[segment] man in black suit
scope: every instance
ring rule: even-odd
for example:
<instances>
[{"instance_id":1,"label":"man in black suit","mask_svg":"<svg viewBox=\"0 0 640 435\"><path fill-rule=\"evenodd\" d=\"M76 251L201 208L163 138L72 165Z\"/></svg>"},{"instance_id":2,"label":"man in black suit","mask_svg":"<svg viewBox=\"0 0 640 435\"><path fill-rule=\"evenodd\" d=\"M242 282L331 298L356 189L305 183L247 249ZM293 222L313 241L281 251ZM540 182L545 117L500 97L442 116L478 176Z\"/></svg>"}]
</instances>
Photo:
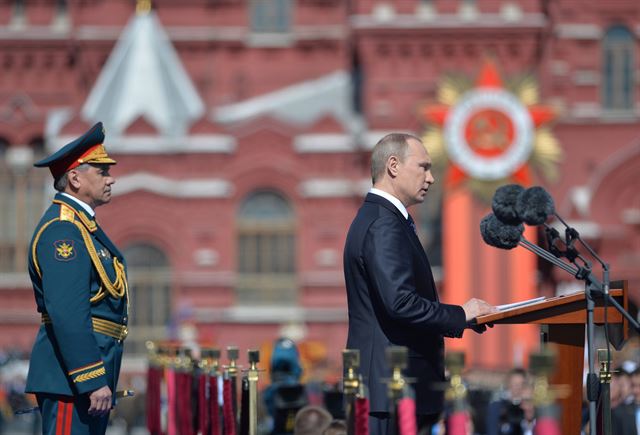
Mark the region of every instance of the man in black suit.
<instances>
[{"instance_id":1,"label":"man in black suit","mask_svg":"<svg viewBox=\"0 0 640 435\"><path fill-rule=\"evenodd\" d=\"M640 368L638 368L631 373L631 390L634 401L630 403L623 402L611 410L612 434L619 435L638 435L640 432L638 423L640 420Z\"/></svg>"},{"instance_id":2,"label":"man in black suit","mask_svg":"<svg viewBox=\"0 0 640 435\"><path fill-rule=\"evenodd\" d=\"M349 229L344 250L344 269L348 300L349 324L347 348L360 350L361 372L368 385L370 397L370 430L372 435L388 433L390 420L386 386L381 380L390 377L390 370L385 361L385 350L389 345L408 347L408 366L405 375L415 379L416 407L419 428L423 430L434 424L443 408L443 391L436 384L444 382L444 337L461 337L470 320L480 315L494 312L495 308L480 299L471 299L462 306L440 303L428 259L415 232L415 224L405 208L424 201L429 187L435 181L431 173L431 159L420 139L412 135L393 133L382 138L374 147L371 164L373 186Z\"/></svg>"}]
</instances>

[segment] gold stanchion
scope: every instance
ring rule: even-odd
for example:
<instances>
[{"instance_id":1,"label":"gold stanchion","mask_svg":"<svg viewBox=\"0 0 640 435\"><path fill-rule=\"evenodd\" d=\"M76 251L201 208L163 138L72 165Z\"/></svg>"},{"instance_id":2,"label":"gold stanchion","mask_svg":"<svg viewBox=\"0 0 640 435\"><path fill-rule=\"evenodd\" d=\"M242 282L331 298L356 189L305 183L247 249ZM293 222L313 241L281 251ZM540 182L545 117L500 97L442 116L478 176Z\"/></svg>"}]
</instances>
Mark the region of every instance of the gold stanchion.
<instances>
[{"instance_id":1,"label":"gold stanchion","mask_svg":"<svg viewBox=\"0 0 640 435\"><path fill-rule=\"evenodd\" d=\"M345 413L347 420L347 431L350 435L355 433L355 402L359 394L364 395L362 377L359 373L360 359L360 354L358 349L346 349L342 351L343 363L343 386Z\"/></svg>"},{"instance_id":2,"label":"gold stanchion","mask_svg":"<svg viewBox=\"0 0 640 435\"><path fill-rule=\"evenodd\" d=\"M227 346L227 357L229 361L228 365L224 366L224 379L230 383L231 394L232 412L234 423L236 427L236 432L239 427L239 417L237 383L239 368L237 364L237 360L239 356L239 351L237 346ZM232 423L228 421L225 421L225 425Z\"/></svg>"},{"instance_id":3,"label":"gold stanchion","mask_svg":"<svg viewBox=\"0 0 640 435\"><path fill-rule=\"evenodd\" d=\"M546 347L541 351L530 355L529 367L533 377L533 400L535 408L536 426L536 432L551 435L560 435L560 428L558 422L558 410L555 404L557 398L568 395L569 391L567 386L557 386L551 387L549 384L549 379L555 370L555 353L551 347Z\"/></svg>"},{"instance_id":4,"label":"gold stanchion","mask_svg":"<svg viewBox=\"0 0 640 435\"><path fill-rule=\"evenodd\" d=\"M259 378L257 364L260 360L260 355L258 350L248 350L248 359L250 366L247 372L247 377L249 385L249 420L248 435L257 435L257 396L258 398L257 383Z\"/></svg>"},{"instance_id":5,"label":"gold stanchion","mask_svg":"<svg viewBox=\"0 0 640 435\"><path fill-rule=\"evenodd\" d=\"M467 389L463 382L462 373L464 369L465 361L465 354L462 352L448 352L445 358L445 364L450 374L450 381L445 394L445 398L452 406L452 411L466 411L466 405Z\"/></svg>"},{"instance_id":6,"label":"gold stanchion","mask_svg":"<svg viewBox=\"0 0 640 435\"><path fill-rule=\"evenodd\" d=\"M408 385L409 379L403 376L402 372L407 366L408 351L406 347L396 346L386 348L386 355L387 361L392 370L392 377L385 381L388 385L388 396L394 404L408 391L409 383Z\"/></svg>"},{"instance_id":7,"label":"gold stanchion","mask_svg":"<svg viewBox=\"0 0 640 435\"><path fill-rule=\"evenodd\" d=\"M599 411L601 415L602 431L602 435L610 435L612 430L611 423L611 409L610 386L612 378L612 373L610 369L610 361L608 349L598 349L597 352L600 365L599 377L600 383L600 407Z\"/></svg>"}]
</instances>

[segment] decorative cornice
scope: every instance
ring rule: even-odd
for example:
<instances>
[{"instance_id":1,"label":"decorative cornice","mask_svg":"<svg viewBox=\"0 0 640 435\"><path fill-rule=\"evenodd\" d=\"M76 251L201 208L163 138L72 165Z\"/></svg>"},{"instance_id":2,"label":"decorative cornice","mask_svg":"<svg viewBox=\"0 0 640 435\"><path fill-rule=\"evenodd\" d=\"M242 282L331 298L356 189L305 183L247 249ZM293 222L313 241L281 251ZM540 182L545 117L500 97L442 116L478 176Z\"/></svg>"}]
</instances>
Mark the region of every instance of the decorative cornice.
<instances>
[{"instance_id":1,"label":"decorative cornice","mask_svg":"<svg viewBox=\"0 0 640 435\"><path fill-rule=\"evenodd\" d=\"M601 75L599 71L591 70L583 69L585 70L576 70L573 75L573 83L579 86L596 86L600 84Z\"/></svg>"},{"instance_id":2,"label":"decorative cornice","mask_svg":"<svg viewBox=\"0 0 640 435\"><path fill-rule=\"evenodd\" d=\"M41 319L40 315L35 310L31 309L24 309L20 310L12 309L0 309L0 318L2 318L2 324L31 324L36 325L40 323Z\"/></svg>"},{"instance_id":3,"label":"decorative cornice","mask_svg":"<svg viewBox=\"0 0 640 435\"><path fill-rule=\"evenodd\" d=\"M306 323L310 322L327 323L342 323L348 320L346 308L311 308L272 306L232 306L234 307L216 308L196 308L195 313L196 321L200 323L247 323L251 324L260 323L269 323L278 324L296 322Z\"/></svg>"},{"instance_id":4,"label":"decorative cornice","mask_svg":"<svg viewBox=\"0 0 640 435\"><path fill-rule=\"evenodd\" d=\"M0 273L0 290L30 289L31 289L31 282L28 273Z\"/></svg>"},{"instance_id":5,"label":"decorative cornice","mask_svg":"<svg viewBox=\"0 0 640 435\"><path fill-rule=\"evenodd\" d=\"M302 134L294 137L294 149L300 153L349 153L357 150L356 144L353 136L345 134Z\"/></svg>"},{"instance_id":6,"label":"decorative cornice","mask_svg":"<svg viewBox=\"0 0 640 435\"><path fill-rule=\"evenodd\" d=\"M24 27L16 28L9 26L0 26L0 40L44 40L53 41L57 40L62 42L66 41L70 38L71 34L68 29L61 29L55 26L34 26L30 25Z\"/></svg>"},{"instance_id":7,"label":"decorative cornice","mask_svg":"<svg viewBox=\"0 0 640 435\"><path fill-rule=\"evenodd\" d=\"M226 180L213 178L205 179L193 179L175 180L144 172L137 173L120 176L117 184L113 191L116 196L124 195L136 191L148 191L163 196L181 198L229 198L233 193L234 189L232 184Z\"/></svg>"},{"instance_id":8,"label":"decorative cornice","mask_svg":"<svg viewBox=\"0 0 640 435\"><path fill-rule=\"evenodd\" d=\"M566 222L568 226L573 228L577 230L582 237L588 239L596 239L600 237L602 233L601 227L598 223L588 220L568 220ZM561 234L564 233L565 227L561 222L556 221L552 225L555 229L559 231Z\"/></svg>"},{"instance_id":9,"label":"decorative cornice","mask_svg":"<svg viewBox=\"0 0 640 435\"><path fill-rule=\"evenodd\" d=\"M547 21L545 15L541 13L526 13L518 20L514 20L502 14L488 13L479 13L472 18L458 14L438 14L435 20L426 20L419 15L398 14L381 20L373 15L353 15L350 20L355 30L378 29L444 29L467 28L471 29L484 28L498 28L502 29L511 28L515 29L526 28L544 28Z\"/></svg>"},{"instance_id":10,"label":"decorative cornice","mask_svg":"<svg viewBox=\"0 0 640 435\"><path fill-rule=\"evenodd\" d=\"M300 277L300 285L306 287L339 287L343 288L345 284L344 279L343 271L319 270L317 271L310 271L302 273Z\"/></svg>"},{"instance_id":11,"label":"decorative cornice","mask_svg":"<svg viewBox=\"0 0 640 435\"><path fill-rule=\"evenodd\" d=\"M197 153L223 153L230 154L234 152L237 146L237 141L233 136L221 134L210 134L200 135L196 134L177 138L163 137L152 135L133 135L114 137L108 137L106 146L111 154L174 154ZM60 148L75 138L75 136L59 136L52 142L49 151L54 151Z\"/></svg>"},{"instance_id":12,"label":"decorative cornice","mask_svg":"<svg viewBox=\"0 0 640 435\"><path fill-rule=\"evenodd\" d=\"M339 198L359 196L364 196L367 191L371 186L371 181L368 179L357 181L345 179L329 178L318 178L314 179L307 179L299 184L298 189L301 196L305 198Z\"/></svg>"},{"instance_id":13,"label":"decorative cornice","mask_svg":"<svg viewBox=\"0 0 640 435\"><path fill-rule=\"evenodd\" d=\"M554 30L557 37L561 39L570 39L593 40L598 40L602 38L603 33L601 27L595 24L579 23L562 23L557 25L556 25Z\"/></svg>"},{"instance_id":14,"label":"decorative cornice","mask_svg":"<svg viewBox=\"0 0 640 435\"><path fill-rule=\"evenodd\" d=\"M180 286L191 287L232 287L235 285L237 273L230 271L204 272L195 270L189 270L178 274L176 278L176 284Z\"/></svg>"},{"instance_id":15,"label":"decorative cornice","mask_svg":"<svg viewBox=\"0 0 640 435\"><path fill-rule=\"evenodd\" d=\"M67 39L72 38L89 41L116 41L123 31L123 26L95 26L85 25L72 29L68 29L63 32L50 26L28 26L20 30L14 30L7 26L0 26L0 39ZM172 42L225 42L248 43L256 34L249 31L243 26L223 26L215 27L193 26L165 26L165 30ZM311 25L307 26L297 26L288 34L290 39L294 41L329 40L343 40L348 35L348 28L343 25Z\"/></svg>"}]
</instances>

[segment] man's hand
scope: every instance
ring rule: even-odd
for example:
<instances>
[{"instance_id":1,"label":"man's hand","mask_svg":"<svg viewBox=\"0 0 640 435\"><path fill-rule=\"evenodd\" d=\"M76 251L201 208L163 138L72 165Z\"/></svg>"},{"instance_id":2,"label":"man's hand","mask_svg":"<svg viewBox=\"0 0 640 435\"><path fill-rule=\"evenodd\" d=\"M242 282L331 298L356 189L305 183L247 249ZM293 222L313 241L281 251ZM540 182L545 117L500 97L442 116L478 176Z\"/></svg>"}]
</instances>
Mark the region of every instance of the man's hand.
<instances>
[{"instance_id":1,"label":"man's hand","mask_svg":"<svg viewBox=\"0 0 640 435\"><path fill-rule=\"evenodd\" d=\"M463 304L462 307L465 313L466 319L467 322L479 316L493 313L498 311L497 308L480 299L472 298Z\"/></svg>"},{"instance_id":2,"label":"man's hand","mask_svg":"<svg viewBox=\"0 0 640 435\"><path fill-rule=\"evenodd\" d=\"M108 386L103 386L89 394L90 404L88 411L89 415L98 417L106 415L110 412L112 404L112 392Z\"/></svg>"}]
</instances>

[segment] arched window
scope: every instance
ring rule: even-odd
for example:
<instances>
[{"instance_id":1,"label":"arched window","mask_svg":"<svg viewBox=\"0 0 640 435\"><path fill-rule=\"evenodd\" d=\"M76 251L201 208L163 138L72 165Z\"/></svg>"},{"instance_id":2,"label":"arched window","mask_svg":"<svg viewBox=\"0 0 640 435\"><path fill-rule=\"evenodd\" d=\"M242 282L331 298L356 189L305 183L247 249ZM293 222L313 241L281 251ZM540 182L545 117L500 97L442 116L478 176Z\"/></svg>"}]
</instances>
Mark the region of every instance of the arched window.
<instances>
[{"instance_id":1,"label":"arched window","mask_svg":"<svg viewBox=\"0 0 640 435\"><path fill-rule=\"evenodd\" d=\"M287 200L275 192L263 191L251 194L241 205L238 215L238 271L237 302L243 305L272 305L295 304L297 300L295 280L295 221L292 209Z\"/></svg>"},{"instance_id":2,"label":"arched window","mask_svg":"<svg viewBox=\"0 0 640 435\"><path fill-rule=\"evenodd\" d=\"M603 108L610 111L625 111L632 110L634 106L634 64L634 47L635 43L633 35L626 27L618 25L609 28L605 35L603 42L603 82L602 86Z\"/></svg>"},{"instance_id":3,"label":"arched window","mask_svg":"<svg viewBox=\"0 0 640 435\"><path fill-rule=\"evenodd\" d=\"M129 290L131 301L129 328L130 333L125 342L128 353L140 354L145 352L145 340L160 340L166 338L166 329L170 319L171 311L171 271L167 257L159 248L146 243L137 243L128 246L123 251L127 263Z\"/></svg>"}]
</instances>

